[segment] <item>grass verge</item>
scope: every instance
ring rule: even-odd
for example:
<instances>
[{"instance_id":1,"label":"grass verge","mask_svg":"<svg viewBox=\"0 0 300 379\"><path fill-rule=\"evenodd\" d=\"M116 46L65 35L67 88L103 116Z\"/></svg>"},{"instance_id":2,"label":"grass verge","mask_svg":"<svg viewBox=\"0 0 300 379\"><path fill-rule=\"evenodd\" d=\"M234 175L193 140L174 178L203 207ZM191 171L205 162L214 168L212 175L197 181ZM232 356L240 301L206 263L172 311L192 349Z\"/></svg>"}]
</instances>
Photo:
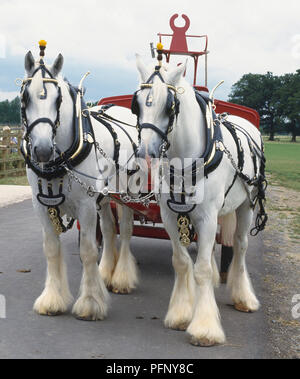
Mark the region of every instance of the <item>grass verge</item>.
<instances>
[{"instance_id":1,"label":"grass verge","mask_svg":"<svg viewBox=\"0 0 300 379\"><path fill-rule=\"evenodd\" d=\"M1 178L0 181L0 185L29 185L28 181L26 176L21 176L17 177L9 177Z\"/></svg>"},{"instance_id":2,"label":"grass verge","mask_svg":"<svg viewBox=\"0 0 300 379\"><path fill-rule=\"evenodd\" d=\"M265 153L267 161L266 167L266 171L271 174L273 179L281 185L285 187L290 188L297 191L300 191L300 144L291 143L287 142L273 142L265 141Z\"/></svg>"}]
</instances>

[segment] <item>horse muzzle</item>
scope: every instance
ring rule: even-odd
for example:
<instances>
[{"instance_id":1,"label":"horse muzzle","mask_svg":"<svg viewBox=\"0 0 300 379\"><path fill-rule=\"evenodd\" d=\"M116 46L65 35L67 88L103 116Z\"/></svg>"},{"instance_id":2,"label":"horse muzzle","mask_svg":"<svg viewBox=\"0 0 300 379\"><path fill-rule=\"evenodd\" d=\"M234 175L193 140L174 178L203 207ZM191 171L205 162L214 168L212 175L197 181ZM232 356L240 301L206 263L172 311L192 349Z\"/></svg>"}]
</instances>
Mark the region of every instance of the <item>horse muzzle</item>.
<instances>
[{"instance_id":1,"label":"horse muzzle","mask_svg":"<svg viewBox=\"0 0 300 379\"><path fill-rule=\"evenodd\" d=\"M159 158L160 156L160 142L159 140L157 141L150 141L150 143L147 143L143 141L140 144L138 149L137 154L138 157L143 159L150 160L154 158Z\"/></svg>"},{"instance_id":2,"label":"horse muzzle","mask_svg":"<svg viewBox=\"0 0 300 379\"><path fill-rule=\"evenodd\" d=\"M42 140L36 142L32 149L35 160L40 163L45 163L49 162L53 154L54 149L53 144L51 141L46 140Z\"/></svg>"}]
</instances>

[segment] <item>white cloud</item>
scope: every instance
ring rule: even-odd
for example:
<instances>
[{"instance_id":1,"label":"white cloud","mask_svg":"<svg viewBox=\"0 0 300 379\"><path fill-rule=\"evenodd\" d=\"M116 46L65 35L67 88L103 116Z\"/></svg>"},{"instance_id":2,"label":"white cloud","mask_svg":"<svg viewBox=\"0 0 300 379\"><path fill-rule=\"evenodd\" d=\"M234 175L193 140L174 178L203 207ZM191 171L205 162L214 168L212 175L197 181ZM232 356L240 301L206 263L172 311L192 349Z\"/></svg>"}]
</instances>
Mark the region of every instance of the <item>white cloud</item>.
<instances>
[{"instance_id":1,"label":"white cloud","mask_svg":"<svg viewBox=\"0 0 300 379\"><path fill-rule=\"evenodd\" d=\"M2 34L0 34L0 59L4 59L6 56L6 39L4 35Z\"/></svg>"},{"instance_id":2,"label":"white cloud","mask_svg":"<svg viewBox=\"0 0 300 379\"><path fill-rule=\"evenodd\" d=\"M294 35L291 40L292 46L292 55L295 60L298 60L300 67L300 34L296 34L298 35Z\"/></svg>"},{"instance_id":3,"label":"white cloud","mask_svg":"<svg viewBox=\"0 0 300 379\"><path fill-rule=\"evenodd\" d=\"M300 0L267 0L216 0L212 2L188 0L183 3L182 0L110 0L85 0L84 4L81 0L53 0L49 2L42 2L38 0L1 0L0 10L1 20L0 33L6 36L8 52L12 55L20 56L31 49L37 57L38 52L37 43L40 38L48 41L47 56L50 61L61 51L67 60L78 64L106 66L116 70L120 68L135 71L134 54L139 51L150 62L149 42L158 40L156 32L170 33L169 19L173 13L186 13L192 22L188 34L209 34L209 77L216 81L225 79L228 88L244 74L250 72L263 73L271 71L277 74L295 71L299 66L299 60L295 58L291 44L292 37L300 33L299 17L300 11ZM204 64L200 62L200 72Z\"/></svg>"},{"instance_id":4,"label":"white cloud","mask_svg":"<svg viewBox=\"0 0 300 379\"><path fill-rule=\"evenodd\" d=\"M0 101L7 100L9 100L10 101L14 99L18 96L19 96L19 92L10 92L2 91L0 88Z\"/></svg>"}]
</instances>

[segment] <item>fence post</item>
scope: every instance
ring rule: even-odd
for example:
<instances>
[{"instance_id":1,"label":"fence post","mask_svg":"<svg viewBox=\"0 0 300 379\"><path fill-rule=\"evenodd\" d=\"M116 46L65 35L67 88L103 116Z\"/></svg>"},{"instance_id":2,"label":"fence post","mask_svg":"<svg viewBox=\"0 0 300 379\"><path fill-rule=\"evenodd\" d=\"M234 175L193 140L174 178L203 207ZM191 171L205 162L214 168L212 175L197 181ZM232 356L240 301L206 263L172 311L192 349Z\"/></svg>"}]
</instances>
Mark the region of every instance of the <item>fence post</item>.
<instances>
[{"instance_id":1,"label":"fence post","mask_svg":"<svg viewBox=\"0 0 300 379\"><path fill-rule=\"evenodd\" d=\"M11 132L9 126L5 126L3 129L3 145L7 146L6 147L3 151L3 155L1 156L5 159L8 155L10 151L10 143L11 145L10 136ZM10 164L4 161L3 166L4 175L5 177L5 172L7 169L7 165L9 165Z\"/></svg>"},{"instance_id":2,"label":"fence post","mask_svg":"<svg viewBox=\"0 0 300 379\"><path fill-rule=\"evenodd\" d=\"M23 135L23 130L19 128L5 126L0 128L0 177L13 176L17 176L24 175L26 171L25 164L22 155L20 146Z\"/></svg>"},{"instance_id":3,"label":"fence post","mask_svg":"<svg viewBox=\"0 0 300 379\"><path fill-rule=\"evenodd\" d=\"M18 153L19 157L22 157L21 150L21 142L23 133L22 130L19 130L17 134L17 145ZM19 160L18 162L18 166L17 166L20 170L24 165L24 164L23 160Z\"/></svg>"},{"instance_id":4,"label":"fence post","mask_svg":"<svg viewBox=\"0 0 300 379\"><path fill-rule=\"evenodd\" d=\"M21 130L18 131L17 140L18 153L21 157L22 156L21 151L21 144L23 133L23 131Z\"/></svg>"}]
</instances>

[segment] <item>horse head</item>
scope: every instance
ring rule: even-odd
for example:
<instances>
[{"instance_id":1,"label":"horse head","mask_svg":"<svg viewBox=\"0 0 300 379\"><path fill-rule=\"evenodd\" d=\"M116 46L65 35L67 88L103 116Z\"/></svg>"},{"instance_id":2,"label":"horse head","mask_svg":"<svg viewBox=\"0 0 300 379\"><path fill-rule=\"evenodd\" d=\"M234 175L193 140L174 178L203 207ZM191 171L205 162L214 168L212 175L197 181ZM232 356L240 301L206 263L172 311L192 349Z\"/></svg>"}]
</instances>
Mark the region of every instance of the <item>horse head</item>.
<instances>
[{"instance_id":1,"label":"horse head","mask_svg":"<svg viewBox=\"0 0 300 379\"><path fill-rule=\"evenodd\" d=\"M62 100L61 90L58 79L60 73L63 65L63 57L60 53L51 67L46 66L42 58L36 62L30 50L25 57L25 66L26 76L22 83L21 96L21 110L23 122L25 129L25 138L28 144L32 158L38 162L45 163L49 162L54 153L54 138L60 122L60 107Z\"/></svg>"},{"instance_id":2,"label":"horse head","mask_svg":"<svg viewBox=\"0 0 300 379\"><path fill-rule=\"evenodd\" d=\"M137 55L137 67L140 74L141 80L140 88L135 93L132 102L132 112L137 115L137 122L139 133L139 144L138 157L146 159L159 158L162 154L169 146L169 142L168 137L172 130L176 119L179 113L179 101L177 95L178 92L177 87L181 80L186 69L186 63L179 66L171 70L164 67L156 66L154 71L149 71L141 60Z\"/></svg>"}]
</instances>

